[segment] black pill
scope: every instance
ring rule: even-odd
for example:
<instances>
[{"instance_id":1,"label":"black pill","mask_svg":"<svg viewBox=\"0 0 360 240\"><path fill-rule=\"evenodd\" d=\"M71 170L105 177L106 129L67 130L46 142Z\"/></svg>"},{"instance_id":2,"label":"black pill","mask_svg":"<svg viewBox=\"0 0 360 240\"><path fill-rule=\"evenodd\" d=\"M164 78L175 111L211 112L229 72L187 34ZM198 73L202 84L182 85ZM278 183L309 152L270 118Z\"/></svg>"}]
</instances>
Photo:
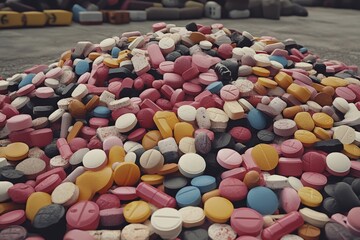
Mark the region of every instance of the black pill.
<instances>
[{"instance_id":1,"label":"black pill","mask_svg":"<svg viewBox=\"0 0 360 240\"><path fill-rule=\"evenodd\" d=\"M162 74L157 71L157 69L151 68L147 73L151 74L154 78L155 79L162 79Z\"/></svg>"},{"instance_id":2,"label":"black pill","mask_svg":"<svg viewBox=\"0 0 360 240\"><path fill-rule=\"evenodd\" d=\"M10 226L0 231L0 240L23 240L25 239L27 235L27 231L24 227L15 225L11 226Z\"/></svg>"},{"instance_id":3,"label":"black pill","mask_svg":"<svg viewBox=\"0 0 360 240\"><path fill-rule=\"evenodd\" d=\"M203 52L213 57L218 57L217 51L216 51L212 49L208 50L204 50Z\"/></svg>"},{"instance_id":4,"label":"black pill","mask_svg":"<svg viewBox=\"0 0 360 240\"><path fill-rule=\"evenodd\" d=\"M202 154L206 154L210 152L212 144L210 139L207 135L206 133L199 133L195 138L195 148L197 153Z\"/></svg>"},{"instance_id":5,"label":"black pill","mask_svg":"<svg viewBox=\"0 0 360 240\"><path fill-rule=\"evenodd\" d=\"M23 106L20 110L19 108L19 112L23 114L27 114L32 115L33 110L34 106L34 104L30 101L26 103L25 106Z\"/></svg>"},{"instance_id":6,"label":"black pill","mask_svg":"<svg viewBox=\"0 0 360 240\"><path fill-rule=\"evenodd\" d=\"M45 100L42 98L35 97L31 98L31 102L36 106L50 106L57 107L57 102L61 99L59 95L55 95Z\"/></svg>"},{"instance_id":7,"label":"black pill","mask_svg":"<svg viewBox=\"0 0 360 240\"><path fill-rule=\"evenodd\" d=\"M235 61L228 59L229 60L224 60L219 63L221 63L229 69L231 73L232 80L236 80L238 77L238 73L239 65L237 61Z\"/></svg>"},{"instance_id":8,"label":"black pill","mask_svg":"<svg viewBox=\"0 0 360 240\"><path fill-rule=\"evenodd\" d=\"M207 240L209 239L208 232L204 229L200 228L196 228L194 229L190 229L183 231L181 235L183 240Z\"/></svg>"},{"instance_id":9,"label":"black pill","mask_svg":"<svg viewBox=\"0 0 360 240\"><path fill-rule=\"evenodd\" d=\"M165 193L169 194L169 195L174 197L178 191L179 190L184 187L188 185L188 181L185 177L181 176L174 176L172 177L166 177L164 180L164 187Z\"/></svg>"},{"instance_id":10,"label":"black pill","mask_svg":"<svg viewBox=\"0 0 360 240\"><path fill-rule=\"evenodd\" d=\"M164 162L167 163L177 163L179 159L179 155L178 152L174 151L168 151L170 152L166 152L162 154L164 158Z\"/></svg>"},{"instance_id":11,"label":"black pill","mask_svg":"<svg viewBox=\"0 0 360 240\"><path fill-rule=\"evenodd\" d=\"M84 105L85 105L95 96L92 94L88 94L83 98L81 99L83 100L81 100Z\"/></svg>"},{"instance_id":12,"label":"black pill","mask_svg":"<svg viewBox=\"0 0 360 240\"><path fill-rule=\"evenodd\" d=\"M13 183L13 184L17 183L21 183L26 181L26 177L25 177L24 173L18 170L13 169L9 169L7 170L1 171L1 174L0 179L4 181L8 181Z\"/></svg>"},{"instance_id":13,"label":"black pill","mask_svg":"<svg viewBox=\"0 0 360 240\"><path fill-rule=\"evenodd\" d=\"M356 194L354 192L349 184L341 182L340 182L336 184L334 193L335 193L334 197L341 208L342 209L345 211L349 211L351 208L358 207L360 206L360 201Z\"/></svg>"},{"instance_id":14,"label":"black pill","mask_svg":"<svg viewBox=\"0 0 360 240\"><path fill-rule=\"evenodd\" d=\"M197 24L194 22L190 22L192 23L188 23L185 27L188 31L196 32L198 29Z\"/></svg>"},{"instance_id":15,"label":"black pill","mask_svg":"<svg viewBox=\"0 0 360 240\"><path fill-rule=\"evenodd\" d=\"M326 65L322 63L315 63L314 66L314 70L318 71L316 72L318 73L322 73L322 74L326 73Z\"/></svg>"},{"instance_id":16,"label":"black pill","mask_svg":"<svg viewBox=\"0 0 360 240\"><path fill-rule=\"evenodd\" d=\"M32 223L34 228L38 229L41 234L47 239L61 239L65 232L66 228L65 213L66 213L65 209L62 205L56 204L51 204L41 208L36 214Z\"/></svg>"},{"instance_id":17,"label":"black pill","mask_svg":"<svg viewBox=\"0 0 360 240\"><path fill-rule=\"evenodd\" d=\"M326 140L317 142L314 144L314 148L317 150L320 150L328 153L335 152L340 152L342 151L344 146L343 145L338 139L329 139L331 140Z\"/></svg>"},{"instance_id":18,"label":"black pill","mask_svg":"<svg viewBox=\"0 0 360 240\"><path fill-rule=\"evenodd\" d=\"M74 83L72 83L68 84L63 90L62 89L61 96L65 98L71 97L71 95L74 90L78 85Z\"/></svg>"},{"instance_id":19,"label":"black pill","mask_svg":"<svg viewBox=\"0 0 360 240\"><path fill-rule=\"evenodd\" d=\"M258 138L260 142L265 143L271 143L273 142L275 138L275 134L273 132L266 130L260 130L257 134L257 138Z\"/></svg>"},{"instance_id":20,"label":"black pill","mask_svg":"<svg viewBox=\"0 0 360 240\"><path fill-rule=\"evenodd\" d=\"M351 186L353 190L356 195L360 196L360 178L355 179L352 183Z\"/></svg>"},{"instance_id":21,"label":"black pill","mask_svg":"<svg viewBox=\"0 0 360 240\"><path fill-rule=\"evenodd\" d=\"M131 77L133 75L131 71L128 69L124 67L120 67L118 68L113 68L109 69L109 73L108 75L110 79L113 78L121 78L123 79L127 77Z\"/></svg>"},{"instance_id":22,"label":"black pill","mask_svg":"<svg viewBox=\"0 0 360 240\"><path fill-rule=\"evenodd\" d=\"M236 43L237 47L241 47L239 48L246 47L251 47L253 44L253 42L248 38L244 36L241 36L237 41Z\"/></svg>"},{"instance_id":23,"label":"black pill","mask_svg":"<svg viewBox=\"0 0 360 240\"><path fill-rule=\"evenodd\" d=\"M217 75L220 81L221 81L226 84L231 81L232 77L231 71L224 65L220 63L217 63L214 68Z\"/></svg>"},{"instance_id":24,"label":"black pill","mask_svg":"<svg viewBox=\"0 0 360 240\"><path fill-rule=\"evenodd\" d=\"M173 51L175 52L172 52L166 55L165 59L166 61L170 61L174 62L175 60L181 56L181 53L177 51Z\"/></svg>"},{"instance_id":25,"label":"black pill","mask_svg":"<svg viewBox=\"0 0 360 240\"><path fill-rule=\"evenodd\" d=\"M225 170L217 161L216 157L216 153L211 152L205 155L202 155L206 162L206 166L205 173L206 174L216 177L221 174L221 173L225 171Z\"/></svg>"},{"instance_id":26,"label":"black pill","mask_svg":"<svg viewBox=\"0 0 360 240\"><path fill-rule=\"evenodd\" d=\"M226 133L218 132L214 134L214 139L212 143L213 150L212 148L212 150L217 152L219 150L223 148L233 148L235 144L234 140L233 139L229 133Z\"/></svg>"},{"instance_id":27,"label":"black pill","mask_svg":"<svg viewBox=\"0 0 360 240\"><path fill-rule=\"evenodd\" d=\"M190 53L190 52L189 48L184 45L180 44L176 46L175 51L177 51L181 53L181 55L189 55Z\"/></svg>"},{"instance_id":28,"label":"black pill","mask_svg":"<svg viewBox=\"0 0 360 240\"><path fill-rule=\"evenodd\" d=\"M51 143L53 144L50 144L46 146L45 146L44 150L45 154L48 158L52 158L60 154L58 149L56 145L56 143Z\"/></svg>"},{"instance_id":29,"label":"black pill","mask_svg":"<svg viewBox=\"0 0 360 240\"><path fill-rule=\"evenodd\" d=\"M42 117L47 117L51 115L54 111L54 107L52 106L36 106L35 108L34 106L32 113L33 111L33 115L35 118Z\"/></svg>"},{"instance_id":30,"label":"black pill","mask_svg":"<svg viewBox=\"0 0 360 240\"><path fill-rule=\"evenodd\" d=\"M248 149L247 146L243 145L245 144L240 143L236 143L234 147L234 150L241 154L242 154Z\"/></svg>"},{"instance_id":31,"label":"black pill","mask_svg":"<svg viewBox=\"0 0 360 240\"><path fill-rule=\"evenodd\" d=\"M335 198L331 197L327 197L329 198L325 198L322 204L323 207L327 214L330 215L340 212L341 212L341 208L337 202Z\"/></svg>"},{"instance_id":32,"label":"black pill","mask_svg":"<svg viewBox=\"0 0 360 240\"><path fill-rule=\"evenodd\" d=\"M335 184L327 184L324 188L325 193L330 196L333 197L335 196Z\"/></svg>"}]
</instances>

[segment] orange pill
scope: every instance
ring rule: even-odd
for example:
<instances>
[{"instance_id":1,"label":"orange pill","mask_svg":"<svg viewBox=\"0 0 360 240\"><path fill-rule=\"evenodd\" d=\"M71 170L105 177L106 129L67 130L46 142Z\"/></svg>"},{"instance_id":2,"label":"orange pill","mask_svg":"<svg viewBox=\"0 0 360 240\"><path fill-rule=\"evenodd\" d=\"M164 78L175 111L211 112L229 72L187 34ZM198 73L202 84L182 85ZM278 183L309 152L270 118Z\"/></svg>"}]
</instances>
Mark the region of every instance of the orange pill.
<instances>
[{"instance_id":1,"label":"orange pill","mask_svg":"<svg viewBox=\"0 0 360 240\"><path fill-rule=\"evenodd\" d=\"M252 150L251 154L254 161L261 170L268 171L274 169L278 164L279 160L279 156L276 150L273 146L266 144L257 144Z\"/></svg>"},{"instance_id":2,"label":"orange pill","mask_svg":"<svg viewBox=\"0 0 360 240\"><path fill-rule=\"evenodd\" d=\"M294 138L300 141L305 147L309 147L313 145L317 140L316 136L311 132L306 130L297 130L294 134Z\"/></svg>"},{"instance_id":3,"label":"orange pill","mask_svg":"<svg viewBox=\"0 0 360 240\"><path fill-rule=\"evenodd\" d=\"M143 146L145 150L151 149L156 146L157 146L157 144L162 138L160 131L156 130L152 130L152 131L147 132L144 136L142 140L142 146Z\"/></svg>"},{"instance_id":4,"label":"orange pill","mask_svg":"<svg viewBox=\"0 0 360 240\"><path fill-rule=\"evenodd\" d=\"M72 117L79 119L81 119L85 118L87 110L86 109L84 104L80 101L76 99L72 99L74 100L71 100L68 106L69 113L73 116Z\"/></svg>"},{"instance_id":5,"label":"orange pill","mask_svg":"<svg viewBox=\"0 0 360 240\"><path fill-rule=\"evenodd\" d=\"M277 82L268 78L260 77L259 77L257 81L257 83L258 83L267 88L271 89L276 88L278 84L277 83Z\"/></svg>"},{"instance_id":6,"label":"orange pill","mask_svg":"<svg viewBox=\"0 0 360 240\"><path fill-rule=\"evenodd\" d=\"M95 107L99 105L100 100L99 96L95 95L91 98L91 99L85 106L86 110L89 111L93 110Z\"/></svg>"},{"instance_id":7,"label":"orange pill","mask_svg":"<svg viewBox=\"0 0 360 240\"><path fill-rule=\"evenodd\" d=\"M119 67L119 64L117 60L118 59L106 58L103 60L104 65L105 65L110 68L115 68Z\"/></svg>"},{"instance_id":8,"label":"orange pill","mask_svg":"<svg viewBox=\"0 0 360 240\"><path fill-rule=\"evenodd\" d=\"M204 203L209 199L213 197L217 197L220 196L220 192L219 189L215 189L213 190L203 194L202 198L202 202Z\"/></svg>"},{"instance_id":9,"label":"orange pill","mask_svg":"<svg viewBox=\"0 0 360 240\"><path fill-rule=\"evenodd\" d=\"M269 77L270 75L270 71L268 69L260 67L252 67L252 71L254 75L262 77Z\"/></svg>"},{"instance_id":10,"label":"orange pill","mask_svg":"<svg viewBox=\"0 0 360 240\"><path fill-rule=\"evenodd\" d=\"M124 148L122 146L118 146L116 145L112 147L111 147L109 151L109 159L108 166L110 167L116 162L124 162L124 159L126 154Z\"/></svg>"},{"instance_id":11,"label":"orange pill","mask_svg":"<svg viewBox=\"0 0 360 240\"><path fill-rule=\"evenodd\" d=\"M134 163L130 162L121 162L115 169L113 173L113 177L115 182L118 186L133 186L139 181L140 177L140 170L138 166Z\"/></svg>"},{"instance_id":12,"label":"orange pill","mask_svg":"<svg viewBox=\"0 0 360 240\"><path fill-rule=\"evenodd\" d=\"M20 142L9 143L5 148L5 156L7 160L12 161L17 161L25 159L28 155L29 150L29 146L27 144Z\"/></svg>"},{"instance_id":13,"label":"orange pill","mask_svg":"<svg viewBox=\"0 0 360 240\"><path fill-rule=\"evenodd\" d=\"M327 114L322 112L320 113L316 113L312 115L312 117L314 121L316 126L321 127L325 129L329 129L333 127L334 122L333 118L332 118Z\"/></svg>"},{"instance_id":14,"label":"orange pill","mask_svg":"<svg viewBox=\"0 0 360 240\"><path fill-rule=\"evenodd\" d=\"M160 111L156 112L153 118L154 121L161 134L162 138L166 138L174 136L172 132L175 126L175 124L179 122L179 121L175 113L174 112L166 111Z\"/></svg>"},{"instance_id":15,"label":"orange pill","mask_svg":"<svg viewBox=\"0 0 360 240\"><path fill-rule=\"evenodd\" d=\"M322 231L318 228L309 224L305 224L299 228L298 231L298 235L304 239L305 240L318 240L320 236L321 232Z\"/></svg>"},{"instance_id":16,"label":"orange pill","mask_svg":"<svg viewBox=\"0 0 360 240\"><path fill-rule=\"evenodd\" d=\"M282 113L285 118L293 118L295 117L297 113L304 111L304 108L300 106L291 106L293 107L288 107L284 109Z\"/></svg>"},{"instance_id":17,"label":"orange pill","mask_svg":"<svg viewBox=\"0 0 360 240\"><path fill-rule=\"evenodd\" d=\"M335 77L326 77L328 78L324 78L321 80L321 84L325 85L326 86L330 86L335 88L340 87L344 87L348 85L348 82L345 80L341 78Z\"/></svg>"},{"instance_id":18,"label":"orange pill","mask_svg":"<svg viewBox=\"0 0 360 240\"><path fill-rule=\"evenodd\" d=\"M69 142L76 137L77 137L81 130L84 124L82 123L84 122L78 121L73 125L73 126L70 131L67 137L67 142Z\"/></svg>"},{"instance_id":19,"label":"orange pill","mask_svg":"<svg viewBox=\"0 0 360 240\"><path fill-rule=\"evenodd\" d=\"M101 53L95 52L91 52L88 56L88 58L92 61L94 61L97 57L101 56Z\"/></svg>"},{"instance_id":20,"label":"orange pill","mask_svg":"<svg viewBox=\"0 0 360 240\"><path fill-rule=\"evenodd\" d=\"M252 170L246 173L243 181L248 188L249 189L253 188L257 186L259 186L260 180L260 174L256 171Z\"/></svg>"},{"instance_id":21,"label":"orange pill","mask_svg":"<svg viewBox=\"0 0 360 240\"><path fill-rule=\"evenodd\" d=\"M164 176L157 174L146 174L141 176L141 181L146 183L150 185L158 185L163 183L164 177Z\"/></svg>"},{"instance_id":22,"label":"orange pill","mask_svg":"<svg viewBox=\"0 0 360 240\"><path fill-rule=\"evenodd\" d=\"M255 83L254 86L254 88L255 92L261 95L265 95L263 96L267 95L267 91L266 87L265 87L259 83Z\"/></svg>"},{"instance_id":23,"label":"orange pill","mask_svg":"<svg viewBox=\"0 0 360 240\"><path fill-rule=\"evenodd\" d=\"M330 86L327 86L323 88L322 91L322 92L327 94L331 96L334 96L335 92L335 89L334 88Z\"/></svg>"},{"instance_id":24,"label":"orange pill","mask_svg":"<svg viewBox=\"0 0 360 240\"><path fill-rule=\"evenodd\" d=\"M193 137L194 131L194 127L190 123L184 122L178 122L180 123L176 123L174 129L174 137L177 143L178 145L180 141L180 140L185 137Z\"/></svg>"},{"instance_id":25,"label":"orange pill","mask_svg":"<svg viewBox=\"0 0 360 240\"><path fill-rule=\"evenodd\" d=\"M170 163L168 164L164 164L160 171L157 173L160 175L166 175L174 173L178 171L178 165L175 163Z\"/></svg>"},{"instance_id":26,"label":"orange pill","mask_svg":"<svg viewBox=\"0 0 360 240\"><path fill-rule=\"evenodd\" d=\"M300 112L298 113L297 113L294 119L298 128L298 129L302 129L310 131L314 130L315 124L311 116L308 112Z\"/></svg>"},{"instance_id":27,"label":"orange pill","mask_svg":"<svg viewBox=\"0 0 360 240\"><path fill-rule=\"evenodd\" d=\"M278 85L285 90L293 83L293 78L289 75L283 72L279 72L274 78Z\"/></svg>"},{"instance_id":28,"label":"orange pill","mask_svg":"<svg viewBox=\"0 0 360 240\"><path fill-rule=\"evenodd\" d=\"M324 129L319 127L315 127L313 131L313 132L317 138L318 138L322 140L330 140L332 135L327 131Z\"/></svg>"},{"instance_id":29,"label":"orange pill","mask_svg":"<svg viewBox=\"0 0 360 240\"><path fill-rule=\"evenodd\" d=\"M292 95L298 100L303 103L305 103L309 100L311 96L311 92L307 88L294 83L293 83L287 88L286 92Z\"/></svg>"},{"instance_id":30,"label":"orange pill","mask_svg":"<svg viewBox=\"0 0 360 240\"><path fill-rule=\"evenodd\" d=\"M344 144L344 146L343 153L349 157L349 158L354 159L358 159L360 156L360 149L357 145L353 144Z\"/></svg>"}]
</instances>

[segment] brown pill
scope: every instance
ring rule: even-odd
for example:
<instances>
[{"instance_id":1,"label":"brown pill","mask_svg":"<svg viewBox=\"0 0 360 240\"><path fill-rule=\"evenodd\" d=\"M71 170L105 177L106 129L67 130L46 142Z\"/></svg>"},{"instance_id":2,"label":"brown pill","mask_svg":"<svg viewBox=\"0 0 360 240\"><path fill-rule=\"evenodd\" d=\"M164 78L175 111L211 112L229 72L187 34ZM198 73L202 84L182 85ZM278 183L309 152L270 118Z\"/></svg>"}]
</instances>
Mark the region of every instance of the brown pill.
<instances>
[{"instance_id":1,"label":"brown pill","mask_svg":"<svg viewBox=\"0 0 360 240\"><path fill-rule=\"evenodd\" d=\"M322 92L323 92L331 96L333 96L335 93L335 91L333 87L329 86L325 86L322 90Z\"/></svg>"},{"instance_id":2,"label":"brown pill","mask_svg":"<svg viewBox=\"0 0 360 240\"><path fill-rule=\"evenodd\" d=\"M91 99L86 105L85 107L87 111L91 111L92 110L97 106L99 105L100 100L99 96L95 95L91 98Z\"/></svg>"},{"instance_id":3,"label":"brown pill","mask_svg":"<svg viewBox=\"0 0 360 240\"><path fill-rule=\"evenodd\" d=\"M84 122L78 121L73 125L73 126L67 137L67 142L69 142L76 137L77 137L81 130L84 124L82 123Z\"/></svg>"},{"instance_id":4,"label":"brown pill","mask_svg":"<svg viewBox=\"0 0 360 240\"><path fill-rule=\"evenodd\" d=\"M321 230L318 228L309 224L305 224L299 228L298 231L298 235L304 239L305 240L318 240L320 236Z\"/></svg>"},{"instance_id":5,"label":"brown pill","mask_svg":"<svg viewBox=\"0 0 360 240\"><path fill-rule=\"evenodd\" d=\"M84 104L80 101L76 99L73 99L69 104L68 109L70 113L73 118L81 119L85 118L86 112L87 112Z\"/></svg>"},{"instance_id":6,"label":"brown pill","mask_svg":"<svg viewBox=\"0 0 360 240\"><path fill-rule=\"evenodd\" d=\"M253 170L246 173L243 181L248 188L249 189L253 188L259 185L260 180L260 176L258 172Z\"/></svg>"}]
</instances>

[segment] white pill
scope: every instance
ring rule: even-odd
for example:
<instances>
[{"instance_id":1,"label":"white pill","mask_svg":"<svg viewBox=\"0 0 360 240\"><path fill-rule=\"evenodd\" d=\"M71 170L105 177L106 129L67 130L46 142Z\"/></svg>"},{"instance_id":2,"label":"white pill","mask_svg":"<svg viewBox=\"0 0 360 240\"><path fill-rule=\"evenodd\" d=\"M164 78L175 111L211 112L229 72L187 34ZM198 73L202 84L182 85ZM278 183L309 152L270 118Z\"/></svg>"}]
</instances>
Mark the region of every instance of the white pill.
<instances>
[{"instance_id":1,"label":"white pill","mask_svg":"<svg viewBox=\"0 0 360 240\"><path fill-rule=\"evenodd\" d=\"M77 99L80 100L88 94L88 90L85 84L79 84L74 90L71 95L72 97Z\"/></svg>"},{"instance_id":2,"label":"white pill","mask_svg":"<svg viewBox=\"0 0 360 240\"><path fill-rule=\"evenodd\" d=\"M100 168L106 165L107 161L107 157L105 152L103 150L99 149L93 149L86 153L83 158L83 166L88 170L95 170Z\"/></svg>"},{"instance_id":3,"label":"white pill","mask_svg":"<svg viewBox=\"0 0 360 240\"><path fill-rule=\"evenodd\" d=\"M123 133L131 131L136 125L137 123L137 119L135 114L131 113L127 113L123 115L122 115L117 119L115 123L115 127L119 130L120 133Z\"/></svg>"},{"instance_id":4,"label":"white pill","mask_svg":"<svg viewBox=\"0 0 360 240\"><path fill-rule=\"evenodd\" d=\"M10 182L6 181L0 181L0 203L3 202L8 201L6 200L10 199L9 195L8 194L8 189L12 187L14 185Z\"/></svg>"},{"instance_id":5,"label":"white pill","mask_svg":"<svg viewBox=\"0 0 360 240\"><path fill-rule=\"evenodd\" d=\"M289 186L288 178L280 175L271 175L265 178L265 183L266 187L270 188L271 189L282 189Z\"/></svg>"},{"instance_id":6,"label":"white pill","mask_svg":"<svg viewBox=\"0 0 360 240\"><path fill-rule=\"evenodd\" d=\"M180 209L179 210L179 211L182 217L183 223L183 227L186 228L190 228L200 226L204 223L205 219L205 216L203 208L191 206L188 206Z\"/></svg>"},{"instance_id":7,"label":"white pill","mask_svg":"<svg viewBox=\"0 0 360 240\"><path fill-rule=\"evenodd\" d=\"M151 217L151 224L154 228L154 232L164 239L175 239L180 233L182 229L182 219L181 215L179 211L173 208L161 208L154 212Z\"/></svg>"},{"instance_id":8,"label":"white pill","mask_svg":"<svg viewBox=\"0 0 360 240\"><path fill-rule=\"evenodd\" d=\"M180 121L187 122L191 124L195 122L196 116L197 111L196 108L190 105L182 105L184 106L180 106L177 111L177 114Z\"/></svg>"},{"instance_id":9,"label":"white pill","mask_svg":"<svg viewBox=\"0 0 360 240\"><path fill-rule=\"evenodd\" d=\"M178 152L178 146L174 138L172 137L168 137L170 138L163 139L158 142L158 146L161 153L163 154L167 152Z\"/></svg>"},{"instance_id":10,"label":"white pill","mask_svg":"<svg viewBox=\"0 0 360 240\"><path fill-rule=\"evenodd\" d=\"M75 203L77 200L79 196L79 190L78 186L71 182L64 182L57 186L53 191L51 195L52 202L56 204L64 205L65 206L69 206Z\"/></svg>"},{"instance_id":11,"label":"white pill","mask_svg":"<svg viewBox=\"0 0 360 240\"><path fill-rule=\"evenodd\" d=\"M350 159L344 154L342 153L335 152L328 154L326 158L326 170L330 173L336 176L344 176L350 171L351 163Z\"/></svg>"},{"instance_id":12,"label":"white pill","mask_svg":"<svg viewBox=\"0 0 360 240\"><path fill-rule=\"evenodd\" d=\"M180 158L178 162L178 165L180 173L184 176L189 178L193 178L200 175L204 172L206 167L206 163L203 157L195 153L187 153L180 157Z\"/></svg>"},{"instance_id":13,"label":"white pill","mask_svg":"<svg viewBox=\"0 0 360 240\"><path fill-rule=\"evenodd\" d=\"M11 106L12 106L19 110L20 109L26 105L30 100L30 98L26 96L21 96L16 98L11 102Z\"/></svg>"},{"instance_id":14,"label":"white pill","mask_svg":"<svg viewBox=\"0 0 360 240\"><path fill-rule=\"evenodd\" d=\"M195 142L195 138L189 137L185 137L181 139L179 143L179 148L180 152L184 154L187 153L196 153Z\"/></svg>"},{"instance_id":15,"label":"white pill","mask_svg":"<svg viewBox=\"0 0 360 240\"><path fill-rule=\"evenodd\" d=\"M209 41L205 40L202 41L201 40L199 44L201 48L201 49L208 50L210 50L211 49L213 44Z\"/></svg>"},{"instance_id":16,"label":"white pill","mask_svg":"<svg viewBox=\"0 0 360 240\"><path fill-rule=\"evenodd\" d=\"M235 240L237 235L230 225L226 224L222 224L214 223L216 224L212 224L208 229L208 233L209 237L213 240L225 240L223 239L231 240Z\"/></svg>"},{"instance_id":17,"label":"white pill","mask_svg":"<svg viewBox=\"0 0 360 240\"><path fill-rule=\"evenodd\" d=\"M324 227L326 223L330 221L329 217L325 214L321 212L316 211L309 208L303 208L299 210L300 215L301 215L305 222L317 227L322 228Z\"/></svg>"},{"instance_id":18,"label":"white pill","mask_svg":"<svg viewBox=\"0 0 360 240\"><path fill-rule=\"evenodd\" d=\"M341 143L345 144L349 144L353 143L356 137L356 133L354 129L351 127L344 125L342 126L337 127L334 129L333 138L334 139L338 139Z\"/></svg>"},{"instance_id":19,"label":"white pill","mask_svg":"<svg viewBox=\"0 0 360 240\"><path fill-rule=\"evenodd\" d=\"M140 143L132 141L126 141L123 146L124 149L127 153L136 151L138 149L144 148L143 147Z\"/></svg>"},{"instance_id":20,"label":"white pill","mask_svg":"<svg viewBox=\"0 0 360 240\"><path fill-rule=\"evenodd\" d=\"M300 179L299 179L295 177L289 177L288 180L290 186L297 191L301 188L304 187Z\"/></svg>"},{"instance_id":21,"label":"white pill","mask_svg":"<svg viewBox=\"0 0 360 240\"><path fill-rule=\"evenodd\" d=\"M100 47L102 51L106 52L112 50L112 49L115 45L116 44L116 40L112 38L107 38L100 42Z\"/></svg>"}]
</instances>

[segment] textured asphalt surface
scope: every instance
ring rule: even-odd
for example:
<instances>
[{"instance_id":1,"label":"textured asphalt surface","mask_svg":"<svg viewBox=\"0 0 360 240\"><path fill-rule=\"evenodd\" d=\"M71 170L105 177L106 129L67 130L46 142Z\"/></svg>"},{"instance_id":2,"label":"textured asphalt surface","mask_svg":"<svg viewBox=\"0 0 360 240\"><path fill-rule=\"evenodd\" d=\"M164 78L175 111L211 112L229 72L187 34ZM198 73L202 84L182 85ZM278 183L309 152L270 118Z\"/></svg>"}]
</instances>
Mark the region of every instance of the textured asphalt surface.
<instances>
[{"instance_id":1,"label":"textured asphalt surface","mask_svg":"<svg viewBox=\"0 0 360 240\"><path fill-rule=\"evenodd\" d=\"M194 21L198 23L208 25L219 21L229 28L248 31L255 36L272 36L276 37L280 40L291 38L295 40L323 58L339 60L349 64L360 66L360 29L359 25L360 19L360 11L355 10L316 8L308 8L309 12L309 17L282 17L280 21L253 18L237 20L226 20L198 19L192 21ZM56 61L59 57L61 53L71 48L79 41L90 41L94 43L98 43L105 38L118 35L126 31L140 30L143 34L151 31L151 26L155 21L147 21L145 22L133 22L129 24L119 25L114 25L108 24L88 26L74 23L70 26L64 27L29 28L18 29L0 30L0 76L6 77L10 76L36 64L47 64ZM167 23L172 23L180 26L184 26L192 20L183 20L181 21L167 21Z\"/></svg>"}]
</instances>

